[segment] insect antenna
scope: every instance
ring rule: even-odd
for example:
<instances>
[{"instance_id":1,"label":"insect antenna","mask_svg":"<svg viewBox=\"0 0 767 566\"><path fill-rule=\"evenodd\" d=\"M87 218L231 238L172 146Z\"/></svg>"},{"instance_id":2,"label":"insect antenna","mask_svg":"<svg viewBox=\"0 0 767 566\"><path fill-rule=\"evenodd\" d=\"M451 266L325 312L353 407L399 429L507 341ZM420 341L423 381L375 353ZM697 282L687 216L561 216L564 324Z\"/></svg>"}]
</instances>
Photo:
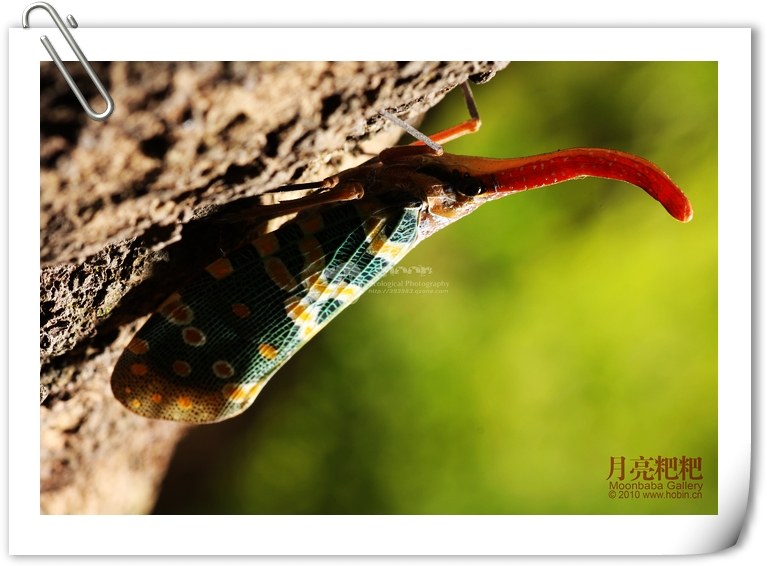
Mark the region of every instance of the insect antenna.
<instances>
[{"instance_id":1,"label":"insect antenna","mask_svg":"<svg viewBox=\"0 0 767 566\"><path fill-rule=\"evenodd\" d=\"M445 152L440 145L418 130L392 114L385 110L380 110L379 114L392 122L401 128L421 142L429 147L436 152L436 155L441 155Z\"/></svg>"}]
</instances>

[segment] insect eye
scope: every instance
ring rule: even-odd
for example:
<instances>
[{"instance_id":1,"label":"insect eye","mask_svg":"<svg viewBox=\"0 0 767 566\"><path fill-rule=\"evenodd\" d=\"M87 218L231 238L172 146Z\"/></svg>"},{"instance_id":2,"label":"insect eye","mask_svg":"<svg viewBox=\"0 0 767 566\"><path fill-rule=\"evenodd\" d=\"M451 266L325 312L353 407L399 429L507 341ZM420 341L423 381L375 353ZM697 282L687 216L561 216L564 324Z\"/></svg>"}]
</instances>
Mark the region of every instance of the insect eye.
<instances>
[{"instance_id":1,"label":"insect eye","mask_svg":"<svg viewBox=\"0 0 767 566\"><path fill-rule=\"evenodd\" d=\"M428 175L437 179L443 183L446 190L450 191L454 190L463 195L468 196L476 196L487 191L481 181L467 173L461 173L457 168L450 171L436 164L428 164L419 168L417 172L423 174Z\"/></svg>"},{"instance_id":2,"label":"insect eye","mask_svg":"<svg viewBox=\"0 0 767 566\"><path fill-rule=\"evenodd\" d=\"M454 178L457 174L455 181L456 190L460 193L466 196L476 196L483 193L487 190L479 179L473 177L468 173L464 173L462 177L456 169L453 172Z\"/></svg>"}]
</instances>

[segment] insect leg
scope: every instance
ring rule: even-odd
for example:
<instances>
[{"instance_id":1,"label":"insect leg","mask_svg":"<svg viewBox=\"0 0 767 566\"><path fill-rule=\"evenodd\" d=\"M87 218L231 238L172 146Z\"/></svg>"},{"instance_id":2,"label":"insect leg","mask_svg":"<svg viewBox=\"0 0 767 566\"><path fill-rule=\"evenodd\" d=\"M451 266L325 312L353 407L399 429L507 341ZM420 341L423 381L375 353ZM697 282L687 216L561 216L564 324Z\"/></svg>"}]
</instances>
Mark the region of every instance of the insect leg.
<instances>
[{"instance_id":1,"label":"insect leg","mask_svg":"<svg viewBox=\"0 0 767 566\"><path fill-rule=\"evenodd\" d=\"M263 194L270 194L303 190L326 189L331 189L337 186L339 181L338 177L334 175L335 176L328 177L321 181L316 182L288 185L278 187L264 192Z\"/></svg>"},{"instance_id":2,"label":"insect leg","mask_svg":"<svg viewBox=\"0 0 767 566\"><path fill-rule=\"evenodd\" d=\"M432 141L443 144L468 134L477 132L481 126L481 121L475 99L467 81L463 82L461 87L465 102L470 115L470 119L452 127L428 136ZM422 141L417 141L409 145L417 146L424 145Z\"/></svg>"},{"instance_id":3,"label":"insect leg","mask_svg":"<svg viewBox=\"0 0 767 566\"><path fill-rule=\"evenodd\" d=\"M314 193L297 199L289 200L270 205L256 206L238 213L227 215L222 220L227 222L248 221L261 217L275 217L301 211L308 208L320 205L361 199L364 195L364 189L360 183L345 183L338 185L337 177L330 177L324 181L327 190Z\"/></svg>"},{"instance_id":4,"label":"insect leg","mask_svg":"<svg viewBox=\"0 0 767 566\"><path fill-rule=\"evenodd\" d=\"M326 181L319 181L321 182L304 183L300 184L288 185L275 188L264 192L263 194L270 194L293 191L302 190L308 190L328 188Z\"/></svg>"},{"instance_id":5,"label":"insect leg","mask_svg":"<svg viewBox=\"0 0 767 566\"><path fill-rule=\"evenodd\" d=\"M470 115L470 119L452 127L428 136L426 136L411 126L385 111L381 111L380 114L399 125L414 137L419 140L406 146L397 146L383 151L380 156L381 161L394 160L412 155L423 154L429 154L439 156L444 153L440 144L448 142L467 134L477 132L481 125L481 120L476 103L468 83L464 82L461 87L465 102Z\"/></svg>"}]
</instances>

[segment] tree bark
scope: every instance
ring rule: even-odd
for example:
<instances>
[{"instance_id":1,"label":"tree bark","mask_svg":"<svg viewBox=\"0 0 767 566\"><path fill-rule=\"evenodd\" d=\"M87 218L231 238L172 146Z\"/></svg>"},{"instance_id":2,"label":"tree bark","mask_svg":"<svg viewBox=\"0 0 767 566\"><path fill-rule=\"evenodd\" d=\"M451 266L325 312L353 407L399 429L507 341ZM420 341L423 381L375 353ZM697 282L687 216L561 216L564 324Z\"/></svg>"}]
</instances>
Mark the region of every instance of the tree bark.
<instances>
[{"instance_id":1,"label":"tree bark","mask_svg":"<svg viewBox=\"0 0 767 566\"><path fill-rule=\"evenodd\" d=\"M108 383L114 364L134 332L168 295L206 265L242 241L243 231L215 219L244 207L264 192L289 183L316 181L368 158L394 141L401 132L377 115L381 108L393 109L403 119L415 118L468 78L485 79L506 65L498 62L194 63L114 62L93 65L115 102L115 113L101 124L88 119L53 63L41 63L41 383L50 393L41 406L41 509L43 513L144 513L151 510L174 447L188 427L175 423L143 419L124 409L113 397ZM78 63L68 67L97 113L104 104Z\"/></svg>"}]
</instances>

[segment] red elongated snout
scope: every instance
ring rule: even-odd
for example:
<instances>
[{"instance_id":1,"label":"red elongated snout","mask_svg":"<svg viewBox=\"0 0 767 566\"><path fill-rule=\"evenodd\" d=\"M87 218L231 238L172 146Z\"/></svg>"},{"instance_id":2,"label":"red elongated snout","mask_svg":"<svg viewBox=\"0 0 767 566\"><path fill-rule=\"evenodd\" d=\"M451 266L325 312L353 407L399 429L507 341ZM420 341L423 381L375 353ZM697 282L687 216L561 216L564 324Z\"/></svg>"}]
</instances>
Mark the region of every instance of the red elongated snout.
<instances>
[{"instance_id":1,"label":"red elongated snout","mask_svg":"<svg viewBox=\"0 0 767 566\"><path fill-rule=\"evenodd\" d=\"M654 163L637 156L615 150L595 148L574 148L523 158L499 159L458 156L445 154L441 158L445 166L462 168L468 174L479 179L487 188L486 199L493 199L493 192L499 196L547 186L566 181L590 176L623 181L640 187L660 203L677 221L688 222L694 217L690 202L678 186Z\"/></svg>"}]
</instances>

